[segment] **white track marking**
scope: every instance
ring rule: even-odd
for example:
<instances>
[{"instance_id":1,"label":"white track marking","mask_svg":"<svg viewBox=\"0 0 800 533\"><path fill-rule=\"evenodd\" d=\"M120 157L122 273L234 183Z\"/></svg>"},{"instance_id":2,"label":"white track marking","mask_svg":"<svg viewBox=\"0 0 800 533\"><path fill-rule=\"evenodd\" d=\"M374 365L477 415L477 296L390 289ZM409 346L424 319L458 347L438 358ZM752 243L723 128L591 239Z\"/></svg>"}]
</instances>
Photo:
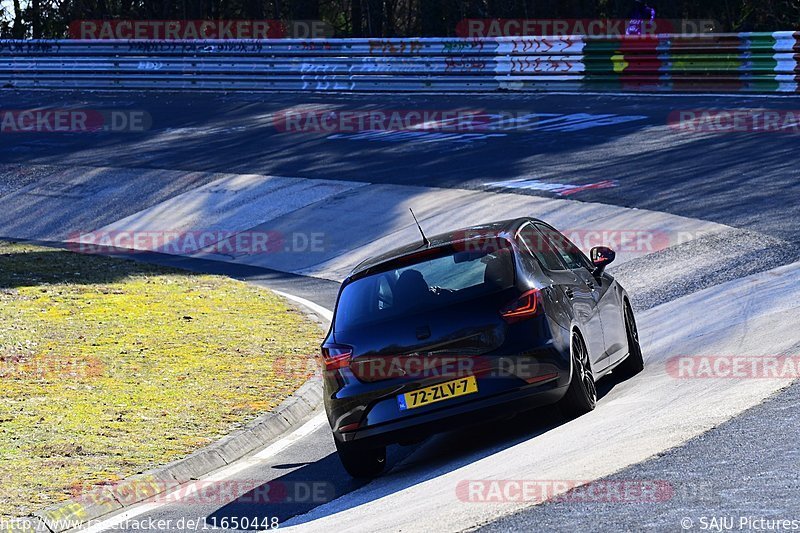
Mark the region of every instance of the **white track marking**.
<instances>
[{"instance_id":1,"label":"white track marking","mask_svg":"<svg viewBox=\"0 0 800 533\"><path fill-rule=\"evenodd\" d=\"M263 450L254 455L253 457L262 461L276 455L293 444L305 437L324 425L327 421L325 413L319 413L291 434L277 442L272 444Z\"/></svg>"},{"instance_id":2,"label":"white track marking","mask_svg":"<svg viewBox=\"0 0 800 533\"><path fill-rule=\"evenodd\" d=\"M236 462L215 472L211 475L201 478L206 481L216 481L229 478L242 471L257 464L265 462L321 427L327 423L327 418L324 413L318 413L290 434L273 443L251 457ZM151 512L167 505L173 501L177 501L186 490L182 487L158 496L159 500L163 501L138 504L119 514L86 527L75 530L84 533L98 533L108 530L119 529L119 525L126 521L146 513Z\"/></svg>"},{"instance_id":3,"label":"white track marking","mask_svg":"<svg viewBox=\"0 0 800 533\"><path fill-rule=\"evenodd\" d=\"M309 308L324 318L328 321L332 321L333 316L333 312L315 303L303 298L280 291L273 290L271 291L287 299L303 305Z\"/></svg>"}]
</instances>

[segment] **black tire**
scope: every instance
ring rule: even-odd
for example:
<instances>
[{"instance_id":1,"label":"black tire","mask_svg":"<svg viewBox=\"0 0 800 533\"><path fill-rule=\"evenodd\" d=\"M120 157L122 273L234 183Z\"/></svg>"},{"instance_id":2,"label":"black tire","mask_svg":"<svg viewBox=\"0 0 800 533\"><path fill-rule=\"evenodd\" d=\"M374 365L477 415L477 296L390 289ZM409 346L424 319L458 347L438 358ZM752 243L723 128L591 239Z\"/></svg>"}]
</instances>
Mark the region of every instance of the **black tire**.
<instances>
[{"instance_id":1,"label":"black tire","mask_svg":"<svg viewBox=\"0 0 800 533\"><path fill-rule=\"evenodd\" d=\"M377 477L383 472L386 462L386 446L368 449L362 448L355 448L345 443L335 442L339 458L346 471L354 478L360 479Z\"/></svg>"},{"instance_id":2,"label":"black tire","mask_svg":"<svg viewBox=\"0 0 800 533\"><path fill-rule=\"evenodd\" d=\"M593 410L597 402L597 393L593 375L589 361L588 351L581 335L576 332L572 334L571 345L572 367L572 375L569 387L564 397L559 401L558 406L564 416L568 418L575 418Z\"/></svg>"},{"instance_id":3,"label":"black tire","mask_svg":"<svg viewBox=\"0 0 800 533\"><path fill-rule=\"evenodd\" d=\"M630 378L643 371L644 367L643 357L638 335L638 331L633 313L629 304L626 301L624 309L625 324L629 350L629 354L626 358L617 368L616 372L624 378Z\"/></svg>"}]
</instances>

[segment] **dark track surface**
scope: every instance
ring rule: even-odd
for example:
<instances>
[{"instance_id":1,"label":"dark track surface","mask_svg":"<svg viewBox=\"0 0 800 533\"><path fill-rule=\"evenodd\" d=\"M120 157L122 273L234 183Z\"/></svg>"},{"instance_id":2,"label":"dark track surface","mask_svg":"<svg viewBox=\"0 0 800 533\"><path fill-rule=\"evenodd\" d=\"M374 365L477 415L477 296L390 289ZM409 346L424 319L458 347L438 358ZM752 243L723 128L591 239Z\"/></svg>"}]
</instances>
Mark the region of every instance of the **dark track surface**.
<instances>
[{"instance_id":1,"label":"dark track surface","mask_svg":"<svg viewBox=\"0 0 800 533\"><path fill-rule=\"evenodd\" d=\"M800 133L695 133L678 131L667 126L672 111L715 108L798 109L798 97L776 97L537 95L437 96L254 94L213 95L204 93L155 95L55 93L2 91L2 109L70 108L145 110L152 116L152 130L138 133L3 133L0 163L80 165L215 171L433 186L477 188L489 182L526 178L561 184L585 184L616 179L616 188L581 191L571 198L664 211L750 229L797 243L800 239L800 168L797 164ZM399 132L372 134L339 134L280 132L270 122L269 114L303 105L326 110L484 110L488 113L530 113L538 115L538 123L523 131L500 130L456 133L427 132L416 135ZM624 120L607 126L601 123Z\"/></svg>"},{"instance_id":2,"label":"dark track surface","mask_svg":"<svg viewBox=\"0 0 800 533\"><path fill-rule=\"evenodd\" d=\"M642 502L591 502L569 501L546 503L498 520L479 529L481 533L513 531L644 531L715 530L709 526L716 517L718 525L723 517L733 520L733 531L748 531L750 526L740 527L741 518L800 521L800 516L797 511L800 497L800 453L795 446L800 433L796 417L796 406L800 396L800 383L795 385L730 421L660 456L625 469L601 482L623 482L636 480L661 483L672 488L671 496L664 501Z\"/></svg>"},{"instance_id":3,"label":"dark track surface","mask_svg":"<svg viewBox=\"0 0 800 533\"><path fill-rule=\"evenodd\" d=\"M569 198L663 211L722 223L770 236L769 253L746 257L748 264L734 270L723 267L704 274L714 282L697 281L698 286L709 286L738 273L744 275L797 260L800 241L800 167L796 164L800 137L794 134L754 133L701 134L673 132L666 123L673 109L742 108L798 109L798 99L695 96L498 95L488 96L317 96L274 94L213 96L209 94L167 95L44 93L0 92L3 110L43 106L61 108L142 109L153 117L153 130L141 133L1 134L0 164L50 164L217 171L446 187L483 188L486 183L522 178L577 185L616 180L615 188L580 191ZM527 131L496 131L487 136L424 134L412 137L396 134L329 137L323 134L281 133L270 125L265 115L301 104L350 109L474 109L566 115L585 114L640 117L616 124L574 130L575 123L561 117ZM358 487L340 467L326 426L276 456L270 463L244 471L240 478L268 482L329 481L337 498ZM153 257L146 259L191 269L222 273L303 296L331 308L339 284L211 262ZM534 436L563 421L544 412L537 424L495 424L481 429L488 453ZM236 503L225 506L167 506L151 513L156 517L234 516L243 512ZM703 468L691 458L712 452L692 442L657 460L664 469ZM555 521L562 509L536 510L552 530L569 530L591 523L578 511L573 525ZM647 300L659 304L696 289L654 285ZM285 503L268 509L283 521L315 506ZM650 510L639 509L615 529L644 530ZM647 272L652 263L688 253L677 250L633 263L626 270ZM677 531L675 510L663 512L656 525ZM768 431L769 421L757 430L745 420L718 431ZM451 469L452 458L443 454L431 459L431 471ZM728 260L736 261L737 249L715 241L713 248ZM532 515L513 518L497 527L530 527ZM390 465L404 458L413 448L391 447ZM459 448L458 438L448 435L436 438L448 448ZM793 436L784 432L769 446L784 446ZM644 462L641 476L664 480ZM778 461L768 461L758 467L763 473L779 467ZM784 410L787 424L797 422L793 413ZM630 470L628 480L640 471Z\"/></svg>"}]
</instances>

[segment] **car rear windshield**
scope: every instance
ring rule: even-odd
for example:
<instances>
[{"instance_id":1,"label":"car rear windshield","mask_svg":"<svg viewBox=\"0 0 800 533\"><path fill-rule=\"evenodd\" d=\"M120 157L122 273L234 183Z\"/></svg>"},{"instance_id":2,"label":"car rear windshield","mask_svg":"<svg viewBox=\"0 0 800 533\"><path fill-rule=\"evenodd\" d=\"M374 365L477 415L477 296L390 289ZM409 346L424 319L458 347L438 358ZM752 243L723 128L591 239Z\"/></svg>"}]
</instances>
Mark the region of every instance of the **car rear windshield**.
<instances>
[{"instance_id":1,"label":"car rear windshield","mask_svg":"<svg viewBox=\"0 0 800 533\"><path fill-rule=\"evenodd\" d=\"M342 331L429 309L436 308L479 297L514 286L515 268L510 246L506 240L500 240L490 246L483 244L479 246L462 245L434 250L416 261L412 260L389 269L356 280L345 286L339 299L335 322L335 331Z\"/></svg>"}]
</instances>

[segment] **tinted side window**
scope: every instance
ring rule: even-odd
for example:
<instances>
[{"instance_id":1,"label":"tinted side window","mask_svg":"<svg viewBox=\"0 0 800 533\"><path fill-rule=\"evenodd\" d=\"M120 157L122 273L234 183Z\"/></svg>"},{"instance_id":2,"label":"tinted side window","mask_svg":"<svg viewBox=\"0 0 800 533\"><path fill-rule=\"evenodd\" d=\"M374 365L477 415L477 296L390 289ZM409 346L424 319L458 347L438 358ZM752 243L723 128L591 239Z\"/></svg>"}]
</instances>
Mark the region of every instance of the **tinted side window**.
<instances>
[{"instance_id":1,"label":"tinted side window","mask_svg":"<svg viewBox=\"0 0 800 533\"><path fill-rule=\"evenodd\" d=\"M537 224L535 228L539 229L550 243L557 251L559 255L569 269L574 269L585 268L591 270L592 268L590 264L579 248L570 241L567 237L551 228Z\"/></svg>"},{"instance_id":2,"label":"tinted side window","mask_svg":"<svg viewBox=\"0 0 800 533\"><path fill-rule=\"evenodd\" d=\"M565 267L559 258L559 254L549 241L531 224L527 224L520 230L518 235L519 239L530 254L534 256L545 269L553 271L565 270Z\"/></svg>"}]
</instances>

